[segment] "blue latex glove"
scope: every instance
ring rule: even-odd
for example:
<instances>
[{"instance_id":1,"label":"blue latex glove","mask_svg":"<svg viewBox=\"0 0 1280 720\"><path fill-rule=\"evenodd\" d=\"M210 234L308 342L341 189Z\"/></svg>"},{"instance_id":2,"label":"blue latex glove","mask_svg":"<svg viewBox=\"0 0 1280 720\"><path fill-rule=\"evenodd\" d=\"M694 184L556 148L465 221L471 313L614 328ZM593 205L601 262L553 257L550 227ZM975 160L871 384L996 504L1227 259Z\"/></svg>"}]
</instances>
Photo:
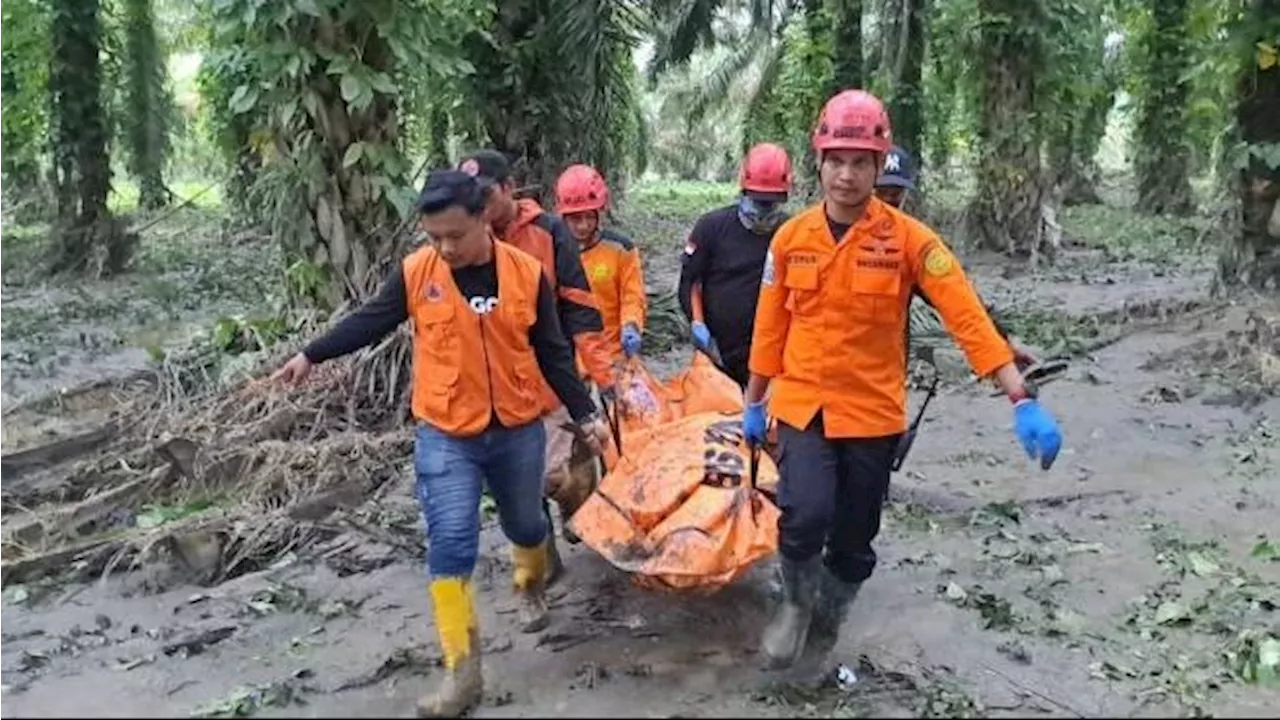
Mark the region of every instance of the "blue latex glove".
<instances>
[{"instance_id":1,"label":"blue latex glove","mask_svg":"<svg viewBox=\"0 0 1280 720\"><path fill-rule=\"evenodd\" d=\"M711 347L712 339L710 332L705 323L694 321L691 326L694 343L697 348L705 352L709 352Z\"/></svg>"},{"instance_id":2,"label":"blue latex glove","mask_svg":"<svg viewBox=\"0 0 1280 720\"><path fill-rule=\"evenodd\" d=\"M1042 469L1047 470L1052 466L1061 448L1062 437L1056 421L1050 413L1041 407L1037 400L1028 398L1021 400L1015 405L1014 414L1015 433L1030 458L1039 459Z\"/></svg>"},{"instance_id":3,"label":"blue latex glove","mask_svg":"<svg viewBox=\"0 0 1280 720\"><path fill-rule=\"evenodd\" d=\"M744 437L749 446L758 446L763 444L766 438L767 422L763 401L749 404L744 411L742 428Z\"/></svg>"},{"instance_id":4,"label":"blue latex glove","mask_svg":"<svg viewBox=\"0 0 1280 720\"><path fill-rule=\"evenodd\" d=\"M621 335L621 342L624 353L628 357L636 355L640 351L642 343L642 337L640 332L634 324L628 324L623 327Z\"/></svg>"}]
</instances>

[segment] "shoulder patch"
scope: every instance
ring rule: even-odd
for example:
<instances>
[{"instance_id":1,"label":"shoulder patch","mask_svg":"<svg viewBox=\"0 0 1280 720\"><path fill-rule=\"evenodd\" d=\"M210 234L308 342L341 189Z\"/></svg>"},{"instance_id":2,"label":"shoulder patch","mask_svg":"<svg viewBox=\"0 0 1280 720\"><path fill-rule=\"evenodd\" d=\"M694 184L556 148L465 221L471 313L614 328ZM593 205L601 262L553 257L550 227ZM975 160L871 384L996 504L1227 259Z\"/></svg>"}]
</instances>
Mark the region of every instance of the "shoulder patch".
<instances>
[{"instance_id":1,"label":"shoulder patch","mask_svg":"<svg viewBox=\"0 0 1280 720\"><path fill-rule=\"evenodd\" d=\"M945 248L939 245L936 245L926 253L923 265L926 272L933 277L943 277L949 274L953 271L955 263L950 252Z\"/></svg>"},{"instance_id":2,"label":"shoulder patch","mask_svg":"<svg viewBox=\"0 0 1280 720\"><path fill-rule=\"evenodd\" d=\"M761 282L763 286L770 286L774 285L776 272L774 258L772 250L766 252Z\"/></svg>"}]
</instances>

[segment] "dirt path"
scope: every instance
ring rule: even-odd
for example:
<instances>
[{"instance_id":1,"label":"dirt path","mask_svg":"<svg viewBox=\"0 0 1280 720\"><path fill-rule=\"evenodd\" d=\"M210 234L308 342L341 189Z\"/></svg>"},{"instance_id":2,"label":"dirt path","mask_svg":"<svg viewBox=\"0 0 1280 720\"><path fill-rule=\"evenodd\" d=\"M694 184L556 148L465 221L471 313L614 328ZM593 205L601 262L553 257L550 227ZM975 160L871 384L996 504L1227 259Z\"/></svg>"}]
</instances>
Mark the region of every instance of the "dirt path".
<instances>
[{"instance_id":1,"label":"dirt path","mask_svg":"<svg viewBox=\"0 0 1280 720\"><path fill-rule=\"evenodd\" d=\"M1130 337L1100 352L1052 389L1049 401L1068 430L1069 446L1052 473L1041 473L1015 451L1006 407L969 387L940 398L906 472L895 479L894 500L880 544L882 566L859 600L836 653L862 676L852 689L803 698L764 689L753 649L768 609L767 570L713 598L673 597L635 589L622 574L580 547L567 553L568 575L554 593L555 624L538 636L519 635L513 628L504 545L494 527L486 530L480 579L489 688L479 716L776 716L881 713L903 716L960 714L1086 716L1145 716L1200 709L1217 715L1262 717L1280 704L1280 693L1237 681L1222 648L1242 650L1249 629L1275 632L1280 563L1248 555L1269 531L1275 542L1277 431L1263 421L1280 411L1274 398L1248 411L1181 398L1192 348L1241 321L1239 311ZM138 576L117 576L103 585L72 587L29 610L6 602L3 653L6 716L104 715L174 716L211 703L270 716L404 716L439 669L418 554L365 545L360 552L390 562L374 570L349 574L351 563L303 561L208 588L187 586L147 595ZM412 513L407 487L391 501Z\"/></svg>"},{"instance_id":2,"label":"dirt path","mask_svg":"<svg viewBox=\"0 0 1280 720\"><path fill-rule=\"evenodd\" d=\"M1075 353L1070 376L1048 387L1044 397L1065 427L1067 446L1052 472L1041 472L1015 446L1007 404L964 382L959 355L950 358L951 388L936 401L904 472L896 476L880 542L880 567L859 598L833 659L855 670L857 683L813 692L778 686L757 670L756 643L770 608L770 563L714 597L673 596L634 588L629 578L583 547L566 548L567 575L553 590L553 625L537 636L516 633L505 542L492 524L484 532L479 571L487 687L479 717L545 716L756 717L1157 716L1183 714L1264 717L1280 706L1280 686L1249 683L1280 661L1280 531L1274 523L1280 498L1280 399L1241 380L1238 348L1251 308L1212 306L1207 299L1211 264L1201 257L1101 263L1095 251L1074 249L1048 275L1009 274L987 258L967 259L985 298L1015 311L1013 322L1033 346ZM371 508L393 532L344 532L322 546L300 548L276 566L211 587L173 582L147 567L93 584L5 586L3 636L4 716L176 716L197 712L228 715L404 717L441 672L425 586L419 517L402 458L398 485ZM666 221L674 242L647 250L651 288L667 289L678 253L677 221ZM45 422L92 413L91 402L34 415ZM669 371L686 349L652 361L654 370ZM1120 336L1124 317L1148 328ZM13 432L6 417L6 453Z\"/></svg>"}]
</instances>

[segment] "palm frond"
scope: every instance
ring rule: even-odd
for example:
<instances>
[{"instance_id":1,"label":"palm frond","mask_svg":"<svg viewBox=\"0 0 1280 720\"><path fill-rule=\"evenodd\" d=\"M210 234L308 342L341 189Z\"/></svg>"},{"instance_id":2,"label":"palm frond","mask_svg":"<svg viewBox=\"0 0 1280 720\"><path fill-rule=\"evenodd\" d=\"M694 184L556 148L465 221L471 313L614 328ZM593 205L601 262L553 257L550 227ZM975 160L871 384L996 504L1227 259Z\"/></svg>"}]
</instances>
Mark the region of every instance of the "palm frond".
<instances>
[{"instance_id":1,"label":"palm frond","mask_svg":"<svg viewBox=\"0 0 1280 720\"><path fill-rule=\"evenodd\" d=\"M764 114L780 78L783 65L787 52L787 45L783 42L775 42L768 47L761 70L759 79L746 105L745 116L746 120L745 127L752 127L756 125L755 119L759 118ZM744 153L747 148L748 142L744 132Z\"/></svg>"},{"instance_id":2,"label":"palm frond","mask_svg":"<svg viewBox=\"0 0 1280 720\"><path fill-rule=\"evenodd\" d=\"M709 110L722 106L730 99L734 85L739 82L752 65L765 58L762 53L774 53L771 32L763 29L757 29L752 32L711 70L688 87L674 92L669 99L681 113L697 123Z\"/></svg>"},{"instance_id":3,"label":"palm frond","mask_svg":"<svg viewBox=\"0 0 1280 720\"><path fill-rule=\"evenodd\" d=\"M668 70L685 64L698 49L711 46L715 43L714 22L717 11L723 6L725 0L654 0L651 11L655 19L654 32L655 44L654 53L646 69L647 79L651 85L656 83L658 76Z\"/></svg>"},{"instance_id":4,"label":"palm frond","mask_svg":"<svg viewBox=\"0 0 1280 720\"><path fill-rule=\"evenodd\" d=\"M592 163L608 175L620 171L635 154L631 138L638 130L634 125L639 102L632 51L649 27L649 18L643 0L546 0L547 20L543 38L547 58L552 58L563 69L543 76L546 83L541 92L550 107L558 107L557 132L546 134L547 139L554 137L553 147L546 148L549 157Z\"/></svg>"}]
</instances>

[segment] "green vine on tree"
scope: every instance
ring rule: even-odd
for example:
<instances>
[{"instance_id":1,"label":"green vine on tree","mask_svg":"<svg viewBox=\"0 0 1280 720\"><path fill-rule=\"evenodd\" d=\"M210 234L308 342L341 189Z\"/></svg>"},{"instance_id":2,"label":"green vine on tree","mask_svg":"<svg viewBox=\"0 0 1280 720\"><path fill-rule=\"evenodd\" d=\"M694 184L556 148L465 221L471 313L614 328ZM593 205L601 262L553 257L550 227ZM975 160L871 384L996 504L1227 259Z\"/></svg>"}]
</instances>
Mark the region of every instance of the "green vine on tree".
<instances>
[{"instance_id":1,"label":"green vine on tree","mask_svg":"<svg viewBox=\"0 0 1280 720\"><path fill-rule=\"evenodd\" d=\"M472 66L461 56L456 39L485 17L485 7L464 2L450 4L417 0L370 0L356 4L337 0L218 0L213 7L214 44L222 51L210 57L209 73L230 90L225 103L232 116L247 119L248 141L263 165L253 184L254 205L284 247L289 263L304 259L319 267L329 280L328 303L369 293L384 269L404 248L404 239L394 232L401 219L409 215L415 193L401 133L402 77L412 73L443 81L472 71Z\"/></svg>"}]
</instances>

